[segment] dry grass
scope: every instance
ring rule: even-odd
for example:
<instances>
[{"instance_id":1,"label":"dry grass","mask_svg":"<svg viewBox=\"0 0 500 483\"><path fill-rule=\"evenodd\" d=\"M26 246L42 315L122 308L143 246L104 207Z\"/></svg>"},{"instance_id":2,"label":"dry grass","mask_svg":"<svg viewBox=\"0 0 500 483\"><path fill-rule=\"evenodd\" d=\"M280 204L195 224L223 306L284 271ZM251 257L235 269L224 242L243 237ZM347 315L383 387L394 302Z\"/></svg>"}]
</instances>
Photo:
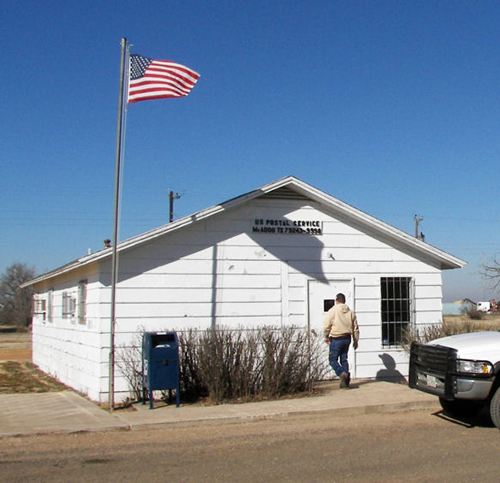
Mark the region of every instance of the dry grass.
<instances>
[{"instance_id":1,"label":"dry grass","mask_svg":"<svg viewBox=\"0 0 500 483\"><path fill-rule=\"evenodd\" d=\"M412 342L426 343L433 340L444 337L458 334L482 331L491 331L500 330L500 315L485 314L481 320L474 320L466 315L456 316L443 316L443 324L429 324L428 326L412 327L406 332L402 345L405 350L409 351Z\"/></svg>"},{"instance_id":2,"label":"dry grass","mask_svg":"<svg viewBox=\"0 0 500 483\"><path fill-rule=\"evenodd\" d=\"M4 361L0 363L0 394L24 393L59 392L68 388L41 371L33 364L27 361Z\"/></svg>"},{"instance_id":3,"label":"dry grass","mask_svg":"<svg viewBox=\"0 0 500 483\"><path fill-rule=\"evenodd\" d=\"M0 394L19 393L30 393L53 392L61 391L68 389L64 385L41 371L31 362L31 333L17 333L0 333Z\"/></svg>"},{"instance_id":4,"label":"dry grass","mask_svg":"<svg viewBox=\"0 0 500 483\"><path fill-rule=\"evenodd\" d=\"M464 315L456 316L449 316L447 315L443 317L443 325L451 331L454 329L463 332L481 331L484 330L488 331L495 330L500 330L500 314L484 314L481 320L473 320Z\"/></svg>"}]
</instances>

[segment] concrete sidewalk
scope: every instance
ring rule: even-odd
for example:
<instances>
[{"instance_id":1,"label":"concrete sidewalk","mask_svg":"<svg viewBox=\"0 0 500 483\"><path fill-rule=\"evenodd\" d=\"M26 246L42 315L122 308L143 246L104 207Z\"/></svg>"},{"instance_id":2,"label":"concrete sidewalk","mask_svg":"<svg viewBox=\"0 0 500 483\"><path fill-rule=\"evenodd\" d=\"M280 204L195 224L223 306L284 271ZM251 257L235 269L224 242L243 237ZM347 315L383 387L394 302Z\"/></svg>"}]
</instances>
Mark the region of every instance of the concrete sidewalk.
<instances>
[{"instance_id":1,"label":"concrete sidewalk","mask_svg":"<svg viewBox=\"0 0 500 483\"><path fill-rule=\"evenodd\" d=\"M0 394L0 437L66 432L67 433L85 431L99 431L117 429L128 429L128 425L78 394L71 391L64 391L60 392L33 393L23 394Z\"/></svg>"},{"instance_id":2,"label":"concrete sidewalk","mask_svg":"<svg viewBox=\"0 0 500 483\"><path fill-rule=\"evenodd\" d=\"M132 410L119 410L109 413L75 393L67 391L57 393L0 395L0 437L65 432L150 429L154 427L168 426L198 422L243 421L310 414L327 413L331 416L352 416L370 413L386 413L416 410L438 411L440 407L437 398L418 391L411 390L405 385L372 381L353 383L350 390L340 390L332 385L326 387L324 393L314 396L270 401L220 405L216 406L186 405L176 409L175 404L167 406L157 402L154 409L150 410L148 405L135 404Z\"/></svg>"}]
</instances>

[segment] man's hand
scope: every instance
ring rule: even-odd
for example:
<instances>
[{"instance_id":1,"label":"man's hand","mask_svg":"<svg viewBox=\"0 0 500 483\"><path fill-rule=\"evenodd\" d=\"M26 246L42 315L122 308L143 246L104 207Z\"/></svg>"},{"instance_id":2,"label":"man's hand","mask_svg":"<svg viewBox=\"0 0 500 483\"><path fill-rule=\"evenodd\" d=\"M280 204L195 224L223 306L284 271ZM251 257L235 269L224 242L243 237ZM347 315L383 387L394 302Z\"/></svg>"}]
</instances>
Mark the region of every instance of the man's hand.
<instances>
[{"instance_id":1,"label":"man's hand","mask_svg":"<svg viewBox=\"0 0 500 483\"><path fill-rule=\"evenodd\" d=\"M328 344L330 344L330 340L327 336L325 339L325 343Z\"/></svg>"},{"instance_id":2,"label":"man's hand","mask_svg":"<svg viewBox=\"0 0 500 483\"><path fill-rule=\"evenodd\" d=\"M354 340L353 343L353 347L355 351L358 347L358 341Z\"/></svg>"}]
</instances>

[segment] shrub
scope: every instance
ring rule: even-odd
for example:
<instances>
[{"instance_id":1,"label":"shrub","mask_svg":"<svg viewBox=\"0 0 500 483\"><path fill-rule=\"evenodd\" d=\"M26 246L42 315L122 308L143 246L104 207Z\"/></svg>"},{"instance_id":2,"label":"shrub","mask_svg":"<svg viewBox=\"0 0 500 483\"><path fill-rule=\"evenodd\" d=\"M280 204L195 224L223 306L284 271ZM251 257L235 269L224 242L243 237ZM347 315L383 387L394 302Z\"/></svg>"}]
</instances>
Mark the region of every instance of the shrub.
<instances>
[{"instance_id":1,"label":"shrub","mask_svg":"<svg viewBox=\"0 0 500 483\"><path fill-rule=\"evenodd\" d=\"M492 330L492 326L486 322L478 322L468 319L458 319L460 320L446 321L440 323L417 327L415 326L410 326L405 332L403 339L403 348L409 352L412 341L423 343L426 343L436 339L457 334L474 332L488 330Z\"/></svg>"},{"instance_id":2,"label":"shrub","mask_svg":"<svg viewBox=\"0 0 500 483\"><path fill-rule=\"evenodd\" d=\"M131 400L142 400L143 371L142 364L142 332L134 335L131 343L126 345L124 344L117 346L115 363L119 371L127 381L131 395Z\"/></svg>"},{"instance_id":3,"label":"shrub","mask_svg":"<svg viewBox=\"0 0 500 483\"><path fill-rule=\"evenodd\" d=\"M278 397L282 395L311 390L314 382L322 378L324 367L323 363L319 358L318 342L314 345L306 332L290 327L278 331L269 328L261 329L259 338L262 344L262 371L261 390L262 394L268 397Z\"/></svg>"},{"instance_id":4,"label":"shrub","mask_svg":"<svg viewBox=\"0 0 500 483\"><path fill-rule=\"evenodd\" d=\"M443 323L439 324L432 324L424 326L418 327L413 325L409 325L403 334L402 345L405 351L410 352L411 345L413 342L426 343L444 336Z\"/></svg>"},{"instance_id":5,"label":"shrub","mask_svg":"<svg viewBox=\"0 0 500 483\"><path fill-rule=\"evenodd\" d=\"M293 327L277 328L266 327L252 330L238 329L225 329L179 332L180 383L183 400L191 400L206 396L214 403L219 403L229 400L248 400L264 398L275 398L288 394L313 390L314 382L322 379L325 374L326 366L320 347L321 342L319 338L310 334L306 330ZM138 334L132 346L121 349L117 364L129 383L134 397L138 400L142 398L141 345L142 334Z\"/></svg>"},{"instance_id":6,"label":"shrub","mask_svg":"<svg viewBox=\"0 0 500 483\"><path fill-rule=\"evenodd\" d=\"M470 306L464 309L464 314L468 317L473 320L479 320L483 319L484 313L484 312L479 311L476 307Z\"/></svg>"},{"instance_id":7,"label":"shrub","mask_svg":"<svg viewBox=\"0 0 500 483\"><path fill-rule=\"evenodd\" d=\"M195 399L199 397L204 397L208 395L208 389L200 372L199 353L197 349L198 343L198 331L190 330L179 334L180 382L181 390L184 399Z\"/></svg>"},{"instance_id":8,"label":"shrub","mask_svg":"<svg viewBox=\"0 0 500 483\"><path fill-rule=\"evenodd\" d=\"M188 395L208 396L211 401L218 403L228 400L241 399L246 400L264 397L275 398L287 394L311 390L314 382L320 379L324 374L324 364L321 360L318 341L312 341L306 331L293 327L281 328L265 327L257 330L231 329L208 330L201 332L190 331L180 334L181 355L181 386Z\"/></svg>"}]
</instances>

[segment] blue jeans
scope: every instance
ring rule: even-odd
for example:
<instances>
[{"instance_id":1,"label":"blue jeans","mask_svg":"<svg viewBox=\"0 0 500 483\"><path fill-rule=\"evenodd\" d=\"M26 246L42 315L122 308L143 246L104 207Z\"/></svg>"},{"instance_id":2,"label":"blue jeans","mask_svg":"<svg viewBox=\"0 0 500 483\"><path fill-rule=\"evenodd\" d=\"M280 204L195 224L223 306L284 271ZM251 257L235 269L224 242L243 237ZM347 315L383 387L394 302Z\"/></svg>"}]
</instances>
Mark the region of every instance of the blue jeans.
<instances>
[{"instance_id":1,"label":"blue jeans","mask_svg":"<svg viewBox=\"0 0 500 483\"><path fill-rule=\"evenodd\" d=\"M338 377L343 373L349 373L348 352L351 340L351 335L336 339L330 339L329 354L329 362L331 366L335 372Z\"/></svg>"}]
</instances>

